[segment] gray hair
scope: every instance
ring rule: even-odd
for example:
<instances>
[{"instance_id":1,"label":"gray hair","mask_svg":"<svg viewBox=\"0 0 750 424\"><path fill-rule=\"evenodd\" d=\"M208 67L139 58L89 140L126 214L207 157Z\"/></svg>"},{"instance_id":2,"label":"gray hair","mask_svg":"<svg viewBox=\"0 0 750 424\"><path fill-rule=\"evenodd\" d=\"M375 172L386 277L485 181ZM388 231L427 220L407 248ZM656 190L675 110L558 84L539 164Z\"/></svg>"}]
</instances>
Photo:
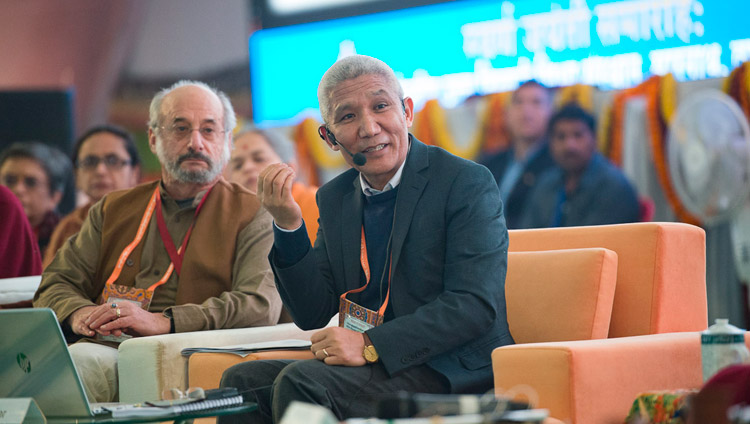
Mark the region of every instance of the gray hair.
<instances>
[{"instance_id":1,"label":"gray hair","mask_svg":"<svg viewBox=\"0 0 750 424\"><path fill-rule=\"evenodd\" d=\"M318 98L320 110L324 123L330 123L332 112L330 102L330 97L335 87L344 81L356 78L365 75L378 75L384 78L388 84L394 89L400 99L404 98L403 90L393 70L381 60L369 56L361 55L352 55L339 60L328 69L322 78L318 88Z\"/></svg>"},{"instance_id":2,"label":"gray hair","mask_svg":"<svg viewBox=\"0 0 750 424\"><path fill-rule=\"evenodd\" d=\"M149 110L149 126L155 133L159 134L159 127L163 117L161 115L161 106L163 101L167 94L178 88L191 85L202 88L216 95L222 104L223 112L223 122L225 133L225 142L228 143L237 122L236 116L230 100L227 95L223 92L210 86L204 82L191 80L180 80L170 87L160 90L152 99Z\"/></svg>"},{"instance_id":3,"label":"gray hair","mask_svg":"<svg viewBox=\"0 0 750 424\"><path fill-rule=\"evenodd\" d=\"M40 164L48 179L49 189L51 194L57 192L63 193L65 188L66 182L71 174L72 170L72 165L70 159L62 152L59 149L37 141L15 142L0 154L0 168L7 159L23 158L34 160Z\"/></svg>"},{"instance_id":4,"label":"gray hair","mask_svg":"<svg viewBox=\"0 0 750 424\"><path fill-rule=\"evenodd\" d=\"M286 136L277 131L260 129L251 124L247 124L234 137L235 141L245 134L256 134L264 138L272 149L280 158L285 164L296 160L296 150L292 141Z\"/></svg>"}]
</instances>

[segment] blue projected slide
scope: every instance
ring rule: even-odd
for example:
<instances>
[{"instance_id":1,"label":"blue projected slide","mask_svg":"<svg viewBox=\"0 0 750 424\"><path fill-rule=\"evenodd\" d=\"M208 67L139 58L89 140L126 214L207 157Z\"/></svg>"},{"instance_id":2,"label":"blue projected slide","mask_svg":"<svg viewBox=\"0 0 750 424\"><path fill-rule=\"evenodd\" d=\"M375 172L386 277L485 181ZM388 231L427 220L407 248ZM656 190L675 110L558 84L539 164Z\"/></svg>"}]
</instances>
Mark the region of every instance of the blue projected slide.
<instances>
[{"instance_id":1,"label":"blue projected slide","mask_svg":"<svg viewBox=\"0 0 750 424\"><path fill-rule=\"evenodd\" d=\"M389 64L400 78L406 94L414 99L418 110L426 100L438 98L445 107L453 107L469 96L512 90L519 82L534 78L550 86L562 86L580 83L595 85L604 89L630 87L644 80L648 75L672 72L678 81L726 76L733 67L750 58L750 34L744 21L750 6L745 0L700 1L696 0L617 0L523 1L467 0L368 15L258 31L251 36L249 44L254 121L259 124L278 125L295 122L302 115L318 116L317 85L324 72L339 58L355 53L374 56Z\"/></svg>"}]
</instances>

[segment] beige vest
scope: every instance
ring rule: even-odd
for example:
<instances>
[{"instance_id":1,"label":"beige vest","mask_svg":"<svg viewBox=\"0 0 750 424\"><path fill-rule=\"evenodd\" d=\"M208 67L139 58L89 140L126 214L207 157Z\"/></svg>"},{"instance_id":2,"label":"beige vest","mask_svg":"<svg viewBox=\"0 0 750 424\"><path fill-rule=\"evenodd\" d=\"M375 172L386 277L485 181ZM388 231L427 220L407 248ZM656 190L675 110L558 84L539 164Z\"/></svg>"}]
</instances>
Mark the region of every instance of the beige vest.
<instances>
[{"instance_id":1,"label":"beige vest","mask_svg":"<svg viewBox=\"0 0 750 424\"><path fill-rule=\"evenodd\" d=\"M176 305L191 303L199 304L209 297L218 297L221 293L232 289L232 271L235 258L235 249L239 232L249 224L260 208L260 204L255 195L237 184L227 182L222 177L210 192L197 218L184 257L176 297ZM106 197L102 210L103 219L101 247L95 282L97 292L101 292L107 280L111 274L121 253L133 239L151 196L159 181L140 185L130 190L113 193ZM132 252L115 284L132 287L139 271L143 240Z\"/></svg>"}]
</instances>

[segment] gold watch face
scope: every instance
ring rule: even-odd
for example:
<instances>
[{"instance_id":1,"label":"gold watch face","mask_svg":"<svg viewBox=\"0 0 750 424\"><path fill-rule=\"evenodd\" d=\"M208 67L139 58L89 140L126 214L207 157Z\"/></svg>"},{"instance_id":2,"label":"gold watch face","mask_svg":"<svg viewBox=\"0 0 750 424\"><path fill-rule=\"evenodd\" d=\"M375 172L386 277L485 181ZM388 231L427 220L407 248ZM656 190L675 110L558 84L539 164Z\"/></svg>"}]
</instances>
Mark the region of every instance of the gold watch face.
<instances>
[{"instance_id":1,"label":"gold watch face","mask_svg":"<svg viewBox=\"0 0 750 424\"><path fill-rule=\"evenodd\" d=\"M370 363L377 362L379 358L374 346L372 345L368 345L370 346L365 346L364 350L363 355L366 361L366 362Z\"/></svg>"}]
</instances>

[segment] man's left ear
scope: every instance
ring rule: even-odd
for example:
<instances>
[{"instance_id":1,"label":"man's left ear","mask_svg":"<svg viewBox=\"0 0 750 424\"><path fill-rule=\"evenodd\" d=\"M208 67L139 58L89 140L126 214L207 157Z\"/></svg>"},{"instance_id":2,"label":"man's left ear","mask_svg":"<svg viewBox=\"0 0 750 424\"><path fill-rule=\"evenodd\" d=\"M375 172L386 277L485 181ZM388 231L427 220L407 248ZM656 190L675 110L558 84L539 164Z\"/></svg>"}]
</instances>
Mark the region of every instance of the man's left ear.
<instances>
[{"instance_id":1,"label":"man's left ear","mask_svg":"<svg viewBox=\"0 0 750 424\"><path fill-rule=\"evenodd\" d=\"M409 97L405 97L402 101L402 105L404 114L408 127L411 127L414 117L413 112L413 108L414 104L412 99Z\"/></svg>"}]
</instances>

